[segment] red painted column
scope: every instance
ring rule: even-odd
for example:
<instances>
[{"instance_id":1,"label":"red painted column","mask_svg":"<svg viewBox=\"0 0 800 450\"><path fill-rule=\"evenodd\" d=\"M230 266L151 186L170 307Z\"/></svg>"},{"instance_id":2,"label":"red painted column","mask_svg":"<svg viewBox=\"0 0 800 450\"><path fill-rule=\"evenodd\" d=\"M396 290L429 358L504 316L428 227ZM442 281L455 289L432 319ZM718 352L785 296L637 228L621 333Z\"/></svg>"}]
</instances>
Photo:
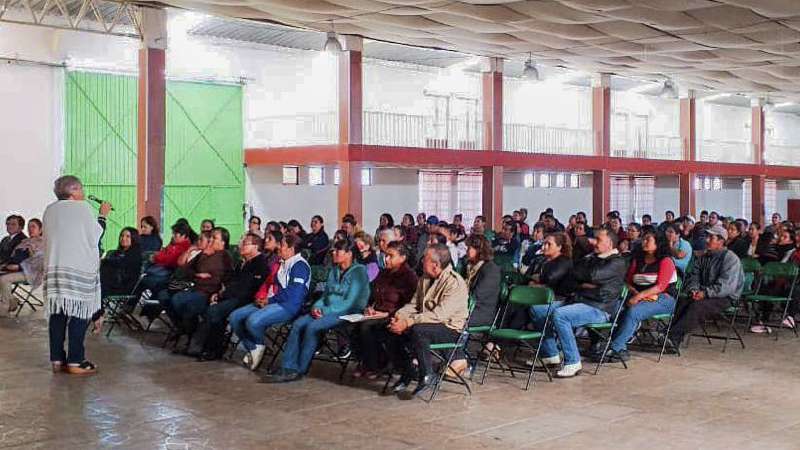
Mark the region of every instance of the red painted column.
<instances>
[{"instance_id":1,"label":"red painted column","mask_svg":"<svg viewBox=\"0 0 800 450\"><path fill-rule=\"evenodd\" d=\"M137 157L137 214L139 218L150 215L161 222L162 200L165 177L166 111L165 45L167 41L166 28L166 12L160 9L142 8L142 28L143 40L142 47L139 51Z\"/></svg>"},{"instance_id":2,"label":"red painted column","mask_svg":"<svg viewBox=\"0 0 800 450\"><path fill-rule=\"evenodd\" d=\"M592 82L592 114L594 155L605 158L611 156L610 143L610 126L611 116L609 75L600 74ZM593 226L599 226L604 222L605 216L610 210L610 171L604 170L593 170L592 209Z\"/></svg>"},{"instance_id":3,"label":"red painted column","mask_svg":"<svg viewBox=\"0 0 800 450\"><path fill-rule=\"evenodd\" d=\"M488 70L482 73L482 116L483 128L482 151L503 151L503 83L502 60L498 58L490 58ZM503 166L486 166L481 168L483 173L482 182L482 212L488 222L494 229L498 229L502 223L503 207L503 184L504 170Z\"/></svg>"},{"instance_id":4,"label":"red painted column","mask_svg":"<svg viewBox=\"0 0 800 450\"><path fill-rule=\"evenodd\" d=\"M592 174L593 200L592 207L592 220L595 227L601 226L605 219L605 215L610 209L610 172L607 170L594 170Z\"/></svg>"},{"instance_id":5,"label":"red painted column","mask_svg":"<svg viewBox=\"0 0 800 450\"><path fill-rule=\"evenodd\" d=\"M694 173L681 173L679 176L679 189L680 193L679 208L679 215L685 215L689 214L695 216L696 214L696 192L694 188L694 180L696 176Z\"/></svg>"},{"instance_id":6,"label":"red painted column","mask_svg":"<svg viewBox=\"0 0 800 450\"><path fill-rule=\"evenodd\" d=\"M362 38L354 36L341 36L345 50L338 54L338 104L339 144L362 144L363 95L362 76ZM339 161L340 182L338 188L338 204L339 220L346 212L354 215L359 224L363 224L363 196L361 180L361 163L349 161L349 154L346 150L344 159Z\"/></svg>"},{"instance_id":7,"label":"red painted column","mask_svg":"<svg viewBox=\"0 0 800 450\"><path fill-rule=\"evenodd\" d=\"M763 105L763 100L759 99L755 99L751 100L752 118L751 130L752 132L753 160L754 164L761 166L765 164L764 154L765 148L765 121ZM751 221L761 222L762 226L765 222L765 187L766 177L762 175L752 175L751 206Z\"/></svg>"},{"instance_id":8,"label":"red painted column","mask_svg":"<svg viewBox=\"0 0 800 450\"><path fill-rule=\"evenodd\" d=\"M693 91L689 91L687 98L680 98L680 131L684 161L696 161L696 102ZM683 172L679 174L679 190L680 194L679 211L680 215L696 215L696 192L694 188L694 180L697 174L689 172Z\"/></svg>"}]
</instances>

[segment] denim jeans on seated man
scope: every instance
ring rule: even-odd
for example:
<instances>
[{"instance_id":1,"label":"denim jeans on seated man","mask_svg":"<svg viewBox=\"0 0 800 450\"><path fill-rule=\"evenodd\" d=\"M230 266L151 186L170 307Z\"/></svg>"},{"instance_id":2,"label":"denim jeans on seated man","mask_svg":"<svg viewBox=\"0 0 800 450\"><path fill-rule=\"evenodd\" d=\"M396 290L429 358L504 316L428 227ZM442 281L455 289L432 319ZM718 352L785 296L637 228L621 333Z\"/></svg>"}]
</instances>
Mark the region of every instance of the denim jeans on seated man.
<instances>
[{"instance_id":1,"label":"denim jeans on seated man","mask_svg":"<svg viewBox=\"0 0 800 450\"><path fill-rule=\"evenodd\" d=\"M167 309L168 314L175 325L183 326L204 313L208 307L208 296L201 292L189 290L175 293L171 298L170 303L171 307ZM192 331L184 329L184 331Z\"/></svg>"},{"instance_id":2,"label":"denim jeans on seated man","mask_svg":"<svg viewBox=\"0 0 800 450\"><path fill-rule=\"evenodd\" d=\"M556 301L552 303L550 323L542 342L542 358L556 357L559 353L556 337L560 342L565 364L578 364L581 359L573 329L592 323L608 322L609 316L606 312L583 303ZM532 317L535 328L541 330L545 322L547 312L550 305L538 305L531 308Z\"/></svg>"},{"instance_id":3,"label":"denim jeans on seated man","mask_svg":"<svg viewBox=\"0 0 800 450\"><path fill-rule=\"evenodd\" d=\"M665 293L661 293L656 301L641 301L633 306L628 306L622 314L619 325L609 347L617 353L627 349L627 343L635 333L639 325L642 321L659 314L668 314L672 313L676 303L674 298Z\"/></svg>"},{"instance_id":4,"label":"denim jeans on seated man","mask_svg":"<svg viewBox=\"0 0 800 450\"><path fill-rule=\"evenodd\" d=\"M290 371L301 374L307 373L314 355L318 347L320 335L324 332L346 322L339 318L340 313L335 313L322 316L316 320L310 315L304 315L293 322L291 331L286 343L283 354L281 366L285 371Z\"/></svg>"},{"instance_id":5,"label":"denim jeans on seated man","mask_svg":"<svg viewBox=\"0 0 800 450\"><path fill-rule=\"evenodd\" d=\"M250 304L239 308L231 313L228 320L232 331L239 339L240 344L248 351L254 350L257 345L265 345L264 336L267 329L272 326L290 321L294 316L279 304L268 304L261 308L254 304Z\"/></svg>"}]
</instances>

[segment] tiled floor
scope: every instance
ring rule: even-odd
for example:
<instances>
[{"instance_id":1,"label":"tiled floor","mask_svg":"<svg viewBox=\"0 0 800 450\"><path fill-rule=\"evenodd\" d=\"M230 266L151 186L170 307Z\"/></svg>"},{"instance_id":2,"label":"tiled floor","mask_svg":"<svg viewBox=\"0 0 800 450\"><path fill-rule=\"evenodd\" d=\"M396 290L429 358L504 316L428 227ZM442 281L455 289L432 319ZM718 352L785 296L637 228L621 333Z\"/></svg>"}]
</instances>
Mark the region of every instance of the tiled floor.
<instances>
[{"instance_id":1,"label":"tiled floor","mask_svg":"<svg viewBox=\"0 0 800 450\"><path fill-rule=\"evenodd\" d=\"M139 336L115 332L112 338L88 337L89 356L101 367L98 376L82 378L50 373L47 355L47 332L41 316L26 315L17 320L0 317L0 448L85 449L115 447L129 449L361 448L386 450L398 448L486 448L741 449L800 449L800 340L786 334L777 342L763 336L746 335L746 351L733 344L725 354L697 338L681 359L670 355L658 365L652 354L637 354L628 371L613 366L591 375L550 383L540 380L530 392L521 391L521 381L495 374L468 399L453 385L431 405L415 400L405 401L378 395L380 384L363 382L338 384L333 366L317 363L307 380L289 385L257 385L255 375L231 362L199 363L160 349L160 335Z\"/></svg>"}]
</instances>

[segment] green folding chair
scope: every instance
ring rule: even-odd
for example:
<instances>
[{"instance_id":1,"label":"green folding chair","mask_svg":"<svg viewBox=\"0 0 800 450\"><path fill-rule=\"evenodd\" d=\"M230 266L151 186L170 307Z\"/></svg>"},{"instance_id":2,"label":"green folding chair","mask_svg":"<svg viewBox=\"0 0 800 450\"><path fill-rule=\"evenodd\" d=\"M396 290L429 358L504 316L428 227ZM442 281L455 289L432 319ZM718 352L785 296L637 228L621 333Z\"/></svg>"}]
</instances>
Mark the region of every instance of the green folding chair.
<instances>
[{"instance_id":1,"label":"green folding chair","mask_svg":"<svg viewBox=\"0 0 800 450\"><path fill-rule=\"evenodd\" d=\"M746 347L741 335L735 326L737 318L740 318L739 313L739 308L744 300L740 300L731 303L731 305L724 309L720 314L725 321L726 331L724 335L720 334L710 334L707 329L704 323L701 324L702 334L690 334L689 338L694 336L704 338L711 344L713 339L719 340L723 340L724 342L721 352L725 353L728 344L730 340L738 341L744 350ZM740 299L743 299L746 294L749 295L754 293L753 287L755 284L755 278L758 272L752 270L744 273L743 290ZM716 320L713 321L720 333L721 331ZM686 343L688 348L690 339Z\"/></svg>"},{"instance_id":2,"label":"green folding chair","mask_svg":"<svg viewBox=\"0 0 800 450\"><path fill-rule=\"evenodd\" d=\"M753 317L756 313L756 304L784 304L783 312L779 321L765 323L765 325L775 327L775 340L777 340L779 330L784 327L783 322L788 315L788 309L790 304L793 300L793 293L798 277L800 271L796 265L792 263L770 262L763 266L761 270L755 293L744 297L745 301L750 305L749 310L748 330L752 324ZM769 284L777 281L783 281L788 285L788 289L785 295L775 295L765 292ZM796 328L790 328L797 337L798 335Z\"/></svg>"},{"instance_id":3,"label":"green folding chair","mask_svg":"<svg viewBox=\"0 0 800 450\"><path fill-rule=\"evenodd\" d=\"M674 317L675 308L677 307L677 302L682 293L683 282L681 278L678 278L676 285L676 299L673 309L670 313L657 314L647 319L646 320L656 325L656 331L663 335L663 340L657 362L660 362L666 350L668 343L672 349L680 357L680 352L679 348L667 339Z\"/></svg>"},{"instance_id":4,"label":"green folding chair","mask_svg":"<svg viewBox=\"0 0 800 450\"><path fill-rule=\"evenodd\" d=\"M621 292L620 297L619 304L617 308L612 321L599 323L592 323L583 326L589 333L605 341L604 349L600 356L600 359L595 368L594 375L598 373L600 368L604 363L609 349L613 334L618 325L618 321L628 296L628 287L624 286ZM627 369L627 363L622 359L623 368Z\"/></svg>"},{"instance_id":5,"label":"green folding chair","mask_svg":"<svg viewBox=\"0 0 800 450\"><path fill-rule=\"evenodd\" d=\"M18 302L15 318L18 318L24 307L28 307L32 312L36 312L38 307L44 307L45 303L42 299L35 295L34 291L34 287L30 285L27 281L22 281L13 283L11 294L17 298Z\"/></svg>"},{"instance_id":6,"label":"green folding chair","mask_svg":"<svg viewBox=\"0 0 800 450\"><path fill-rule=\"evenodd\" d=\"M742 269L745 273L752 273L756 274L760 272L762 267L759 261L754 258L749 257L741 259L741 263Z\"/></svg>"},{"instance_id":7,"label":"green folding chair","mask_svg":"<svg viewBox=\"0 0 800 450\"><path fill-rule=\"evenodd\" d=\"M520 366L516 367L509 363L504 366L500 358L497 354L497 345L492 349L482 375L481 384L484 383L493 360L498 364L503 371L509 370L511 377L515 377L514 369L523 370L528 370L528 377L524 390L528 390L531 383L535 381L533 377L537 360L541 365L551 382L553 377L549 369L541 360L540 353L544 332L547 328L552 311L552 304L555 296L551 289L543 286L514 286L510 292L509 298L503 309L503 313L495 321L488 334L491 340L507 342L515 344L530 351L533 355L533 362L529 368ZM535 331L505 328L502 327L508 308L514 306L529 308L538 305L548 305L544 326L541 331Z\"/></svg>"}]
</instances>

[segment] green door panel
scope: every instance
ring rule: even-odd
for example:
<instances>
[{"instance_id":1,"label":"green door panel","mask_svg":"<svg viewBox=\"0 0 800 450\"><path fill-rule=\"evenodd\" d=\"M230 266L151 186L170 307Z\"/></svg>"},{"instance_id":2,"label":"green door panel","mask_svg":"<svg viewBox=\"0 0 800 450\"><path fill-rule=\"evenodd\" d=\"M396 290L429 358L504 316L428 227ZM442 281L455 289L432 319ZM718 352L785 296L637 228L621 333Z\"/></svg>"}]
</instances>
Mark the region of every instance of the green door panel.
<instances>
[{"instance_id":1,"label":"green door panel","mask_svg":"<svg viewBox=\"0 0 800 450\"><path fill-rule=\"evenodd\" d=\"M103 249L116 249L118 235L122 227L136 224L136 203L137 93L137 81L136 77L77 71L67 71L65 77L65 150L64 173L77 175L84 184L86 193L111 202L114 206L103 241ZM96 209L98 205L91 203Z\"/></svg>"}]
</instances>

